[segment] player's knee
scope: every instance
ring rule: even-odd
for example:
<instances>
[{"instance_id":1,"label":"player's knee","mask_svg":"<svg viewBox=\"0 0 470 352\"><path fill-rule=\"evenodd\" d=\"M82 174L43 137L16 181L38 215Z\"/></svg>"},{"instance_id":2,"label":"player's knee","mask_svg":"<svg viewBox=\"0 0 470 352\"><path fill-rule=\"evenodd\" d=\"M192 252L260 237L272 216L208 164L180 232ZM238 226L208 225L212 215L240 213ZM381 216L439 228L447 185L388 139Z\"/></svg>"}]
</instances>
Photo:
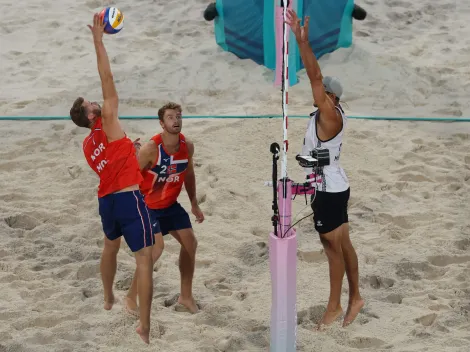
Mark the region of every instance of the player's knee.
<instances>
[{"instance_id":1,"label":"player's knee","mask_svg":"<svg viewBox=\"0 0 470 352\"><path fill-rule=\"evenodd\" d=\"M190 255L194 255L196 252L198 244L198 242L192 229L188 229L178 233L179 239L180 239L180 243L185 251L187 251Z\"/></svg>"},{"instance_id":2,"label":"player's knee","mask_svg":"<svg viewBox=\"0 0 470 352\"><path fill-rule=\"evenodd\" d=\"M120 246L120 238L113 240L109 240L109 239L105 237L104 242L104 246L103 250L111 254L116 254L119 252Z\"/></svg>"},{"instance_id":3,"label":"player's knee","mask_svg":"<svg viewBox=\"0 0 470 352\"><path fill-rule=\"evenodd\" d=\"M155 235L155 242L153 246L152 253L152 257L153 263L157 262L162 253L164 249L164 242L163 237L160 233Z\"/></svg>"},{"instance_id":4,"label":"player's knee","mask_svg":"<svg viewBox=\"0 0 470 352\"><path fill-rule=\"evenodd\" d=\"M193 234L193 244L194 252L196 252L198 246L198 242L195 236Z\"/></svg>"},{"instance_id":5,"label":"player's knee","mask_svg":"<svg viewBox=\"0 0 470 352\"><path fill-rule=\"evenodd\" d=\"M342 233L342 229L340 228L336 228L336 229L330 232L322 234L320 234L320 239L325 249L326 254L328 255L329 253L333 254L340 253L342 250L341 245Z\"/></svg>"},{"instance_id":6,"label":"player's knee","mask_svg":"<svg viewBox=\"0 0 470 352\"><path fill-rule=\"evenodd\" d=\"M198 242L194 234L192 234L190 244L188 249L187 249L189 253L194 255L196 253L198 245Z\"/></svg>"},{"instance_id":7,"label":"player's knee","mask_svg":"<svg viewBox=\"0 0 470 352\"><path fill-rule=\"evenodd\" d=\"M139 250L135 252L135 256L137 267L142 266L153 266L152 257L152 252L153 246L146 246L148 247L144 247Z\"/></svg>"}]
</instances>

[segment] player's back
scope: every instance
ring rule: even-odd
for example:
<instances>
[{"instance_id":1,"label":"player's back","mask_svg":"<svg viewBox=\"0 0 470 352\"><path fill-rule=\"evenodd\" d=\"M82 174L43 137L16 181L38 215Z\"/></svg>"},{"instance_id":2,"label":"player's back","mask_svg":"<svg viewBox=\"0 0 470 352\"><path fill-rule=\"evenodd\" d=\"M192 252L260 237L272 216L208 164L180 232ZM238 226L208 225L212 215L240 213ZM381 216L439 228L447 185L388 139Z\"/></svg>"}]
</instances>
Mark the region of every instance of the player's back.
<instances>
[{"instance_id":1,"label":"player's back","mask_svg":"<svg viewBox=\"0 0 470 352\"><path fill-rule=\"evenodd\" d=\"M135 148L131 140L127 136L115 141L109 142L105 133L102 127L102 119L98 118L91 130L90 134L83 140L83 150L86 159L89 165L96 173L100 179L98 190L98 197L102 197L134 185L140 185L143 179L140 171Z\"/></svg>"}]
</instances>

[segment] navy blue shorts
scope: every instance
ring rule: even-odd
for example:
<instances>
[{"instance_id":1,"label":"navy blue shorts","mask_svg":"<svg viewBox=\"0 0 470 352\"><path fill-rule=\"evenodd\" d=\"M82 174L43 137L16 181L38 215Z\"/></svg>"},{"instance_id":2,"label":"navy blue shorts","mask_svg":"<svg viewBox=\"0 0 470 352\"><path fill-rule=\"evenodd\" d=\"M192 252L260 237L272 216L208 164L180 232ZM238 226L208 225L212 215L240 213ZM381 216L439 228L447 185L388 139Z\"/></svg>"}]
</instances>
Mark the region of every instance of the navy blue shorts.
<instances>
[{"instance_id":1,"label":"navy blue shorts","mask_svg":"<svg viewBox=\"0 0 470 352\"><path fill-rule=\"evenodd\" d=\"M148 208L151 220L153 225L155 225L153 232L155 234L161 231L162 235L166 235L171 231L181 230L183 229L192 228L191 222L188 214L182 206L177 202L167 208L161 209L154 209ZM155 228L159 226L159 229Z\"/></svg>"},{"instance_id":2,"label":"navy blue shorts","mask_svg":"<svg viewBox=\"0 0 470 352\"><path fill-rule=\"evenodd\" d=\"M140 191L129 191L127 192L115 193L107 195L99 199L99 212L101 219L104 233L109 240L115 240L123 235L125 240L132 252L136 252L145 247L152 246L154 241L152 225L149 213Z\"/></svg>"}]
</instances>

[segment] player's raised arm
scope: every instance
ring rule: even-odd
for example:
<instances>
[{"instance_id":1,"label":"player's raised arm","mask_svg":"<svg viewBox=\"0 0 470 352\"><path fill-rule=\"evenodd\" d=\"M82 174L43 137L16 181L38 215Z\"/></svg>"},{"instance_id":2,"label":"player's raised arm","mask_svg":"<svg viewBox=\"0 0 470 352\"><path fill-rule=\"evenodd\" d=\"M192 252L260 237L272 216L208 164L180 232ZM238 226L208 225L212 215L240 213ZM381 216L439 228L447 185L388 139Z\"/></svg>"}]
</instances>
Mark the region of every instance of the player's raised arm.
<instances>
[{"instance_id":1,"label":"player's raised arm","mask_svg":"<svg viewBox=\"0 0 470 352\"><path fill-rule=\"evenodd\" d=\"M315 104L319 109L321 113L321 119L326 120L340 121L340 117L337 113L334 101L328 96L323 84L323 77L318 62L308 41L308 33L309 17L305 18L304 26L300 26L300 20L292 9L287 9L287 23L291 28L296 38L303 63L310 81L313 97Z\"/></svg>"},{"instance_id":2,"label":"player's raised arm","mask_svg":"<svg viewBox=\"0 0 470 352\"><path fill-rule=\"evenodd\" d=\"M102 39L104 31L104 26L103 19L100 18L99 14L95 14L93 20L93 26L88 25L93 35L94 44L97 58L97 64L102 86L103 102L102 112L101 112L103 120L103 128L110 142L124 137L125 135L118 121L118 106L119 100L114 81L107 53Z\"/></svg>"}]
</instances>

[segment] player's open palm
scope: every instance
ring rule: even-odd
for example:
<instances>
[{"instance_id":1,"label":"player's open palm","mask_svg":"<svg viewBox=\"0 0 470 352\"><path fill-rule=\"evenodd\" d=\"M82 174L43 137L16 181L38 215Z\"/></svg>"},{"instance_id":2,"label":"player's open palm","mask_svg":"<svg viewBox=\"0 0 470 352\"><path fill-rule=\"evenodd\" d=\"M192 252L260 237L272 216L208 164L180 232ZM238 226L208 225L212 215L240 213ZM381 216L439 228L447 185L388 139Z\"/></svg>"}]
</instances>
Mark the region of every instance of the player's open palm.
<instances>
[{"instance_id":1,"label":"player's open palm","mask_svg":"<svg viewBox=\"0 0 470 352\"><path fill-rule=\"evenodd\" d=\"M103 22L103 18L102 17L101 19L99 14L95 13L93 19L93 26L88 25L92 33L95 40L99 40L102 39L102 38L104 31L105 24Z\"/></svg>"},{"instance_id":2,"label":"player's open palm","mask_svg":"<svg viewBox=\"0 0 470 352\"><path fill-rule=\"evenodd\" d=\"M302 21L298 18L298 17L295 11L291 9L287 9L286 20L285 22L289 25L297 40L297 41L302 42L306 42L308 41L309 21L309 17L307 16L305 17L304 26L301 26L300 22Z\"/></svg>"}]
</instances>

